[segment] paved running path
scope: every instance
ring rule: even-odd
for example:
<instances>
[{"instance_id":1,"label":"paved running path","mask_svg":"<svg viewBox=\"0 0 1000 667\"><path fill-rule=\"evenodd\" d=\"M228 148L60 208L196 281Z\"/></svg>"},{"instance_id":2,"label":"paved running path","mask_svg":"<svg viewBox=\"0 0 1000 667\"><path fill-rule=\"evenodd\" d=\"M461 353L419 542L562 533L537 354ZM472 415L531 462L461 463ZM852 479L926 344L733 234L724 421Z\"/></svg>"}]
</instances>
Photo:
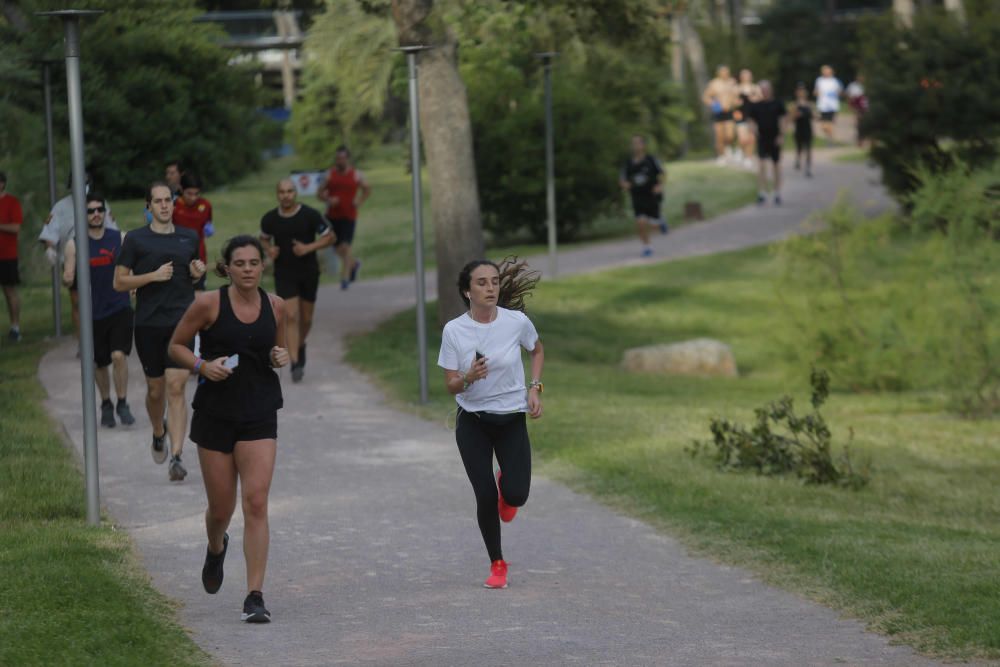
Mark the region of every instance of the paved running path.
<instances>
[{"instance_id":1,"label":"paved running path","mask_svg":"<svg viewBox=\"0 0 1000 667\"><path fill-rule=\"evenodd\" d=\"M822 607L763 584L745 571L689 556L676 541L539 476L534 479L530 503L504 532L505 552L511 564L510 588L501 592L481 588L489 566L475 522L473 497L445 419L429 422L392 410L369 380L342 362L344 334L363 330L413 302L411 279L392 278L359 283L346 293L325 287L310 344L306 380L298 385L285 382L278 462L271 501L272 546L265 595L275 621L268 626L247 626L238 621L246 581L241 552L242 520L238 512L230 529L233 546L222 591L213 597L202 592L199 573L206 546L202 520L205 500L194 446L187 444L185 459L191 474L183 484L168 483L166 469L151 462L140 371L133 358L130 398L139 422L133 429L99 430L102 499L114 521L130 531L156 588L181 603L180 618L196 641L223 664L300 665L788 665L917 665L930 663ZM771 241L794 231L808 210L830 204L836 188L849 188L857 201L887 206L866 166L822 161L814 181L790 179L783 209L752 207L657 238L657 259L703 254ZM68 340L45 356L38 373L50 396L48 407L78 446L81 441L80 380L73 346ZM636 263L637 243L632 240L565 252L559 259L564 273Z\"/></svg>"}]
</instances>

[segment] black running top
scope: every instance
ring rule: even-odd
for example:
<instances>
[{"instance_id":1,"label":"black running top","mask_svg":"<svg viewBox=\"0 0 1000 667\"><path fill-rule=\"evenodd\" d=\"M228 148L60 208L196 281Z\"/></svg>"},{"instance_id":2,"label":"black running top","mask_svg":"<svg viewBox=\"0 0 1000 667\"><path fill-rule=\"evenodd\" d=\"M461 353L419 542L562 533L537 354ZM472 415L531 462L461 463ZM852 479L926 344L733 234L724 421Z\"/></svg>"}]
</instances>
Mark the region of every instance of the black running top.
<instances>
[{"instance_id":1,"label":"black running top","mask_svg":"<svg viewBox=\"0 0 1000 667\"><path fill-rule=\"evenodd\" d=\"M267 293L258 287L261 303L258 319L252 323L241 322L234 313L228 295L228 285L219 289L219 312L216 321L208 328L200 332L200 355L207 360L239 354L238 365L227 379L217 382L201 377L192 405L193 408L221 418L237 421L260 421L268 419L271 414L282 407L283 402L279 378L271 366L271 350L275 345L277 328L275 316Z\"/></svg>"}]
</instances>

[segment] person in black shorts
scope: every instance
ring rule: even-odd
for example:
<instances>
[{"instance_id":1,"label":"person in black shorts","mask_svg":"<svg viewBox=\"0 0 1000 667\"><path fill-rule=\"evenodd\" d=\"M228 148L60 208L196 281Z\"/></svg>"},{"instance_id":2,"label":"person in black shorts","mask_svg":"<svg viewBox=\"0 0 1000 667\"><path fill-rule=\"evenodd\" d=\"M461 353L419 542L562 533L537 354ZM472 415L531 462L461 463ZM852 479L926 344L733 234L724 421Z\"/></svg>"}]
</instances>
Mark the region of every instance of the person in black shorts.
<instances>
[{"instance_id":1,"label":"person in black shorts","mask_svg":"<svg viewBox=\"0 0 1000 667\"><path fill-rule=\"evenodd\" d=\"M113 287L116 262L121 252L124 234L118 230L108 230L105 225L106 209L103 196L90 191L86 199L86 210L88 229L88 250L92 307L95 372L95 381L102 399L101 408L101 423L103 427L114 428L116 411L122 425L132 425L135 421L127 401L128 375L128 357L132 351L133 329L133 313L129 294L117 291ZM71 236L64 249L63 283L68 286L76 281L76 240ZM110 383L109 365L113 367L114 384L118 405L113 405L110 399Z\"/></svg>"},{"instance_id":2,"label":"person in black shorts","mask_svg":"<svg viewBox=\"0 0 1000 667\"><path fill-rule=\"evenodd\" d=\"M291 354L291 370L294 383L302 380L306 360L306 339L311 328L319 282L319 266L315 252L333 244L334 238L321 214L314 209L296 201L297 191L291 179L282 179L277 186L278 207L265 214L260 221L260 238L267 255L274 262L275 292L286 301L287 344Z\"/></svg>"},{"instance_id":3,"label":"person in black shorts","mask_svg":"<svg viewBox=\"0 0 1000 667\"><path fill-rule=\"evenodd\" d=\"M801 170L801 160L804 154L805 160L805 176L811 179L811 155L813 139L813 129L812 125L813 113L805 84L800 82L795 89L796 99L794 115L794 137L796 149L795 170Z\"/></svg>"},{"instance_id":4,"label":"person in black shorts","mask_svg":"<svg viewBox=\"0 0 1000 667\"><path fill-rule=\"evenodd\" d=\"M631 197L638 235L643 246L642 257L650 257L653 252L650 242L649 225L658 224L665 235L669 229L661 216L661 206L666 173L656 158L646 152L645 139L640 135L634 135L631 140L631 156L625 162L620 172L619 183L623 190L628 191Z\"/></svg>"},{"instance_id":5,"label":"person in black shorts","mask_svg":"<svg viewBox=\"0 0 1000 667\"><path fill-rule=\"evenodd\" d=\"M185 390L189 372L171 361L167 354L168 344L176 325L194 298L194 284L205 274L205 264L199 258L199 241L197 233L192 230L175 226L172 221L173 201L170 189L164 182L154 182L147 191L147 206L153 217L152 223L126 234L117 264L114 280L114 289L125 292L136 290L135 335L136 348L147 382L146 406L153 430L152 455L156 464L166 461L165 436L169 430L171 446L171 458L168 473L170 481L182 481L187 473L181 461L187 418ZM164 411L166 406L170 417L165 424Z\"/></svg>"},{"instance_id":6,"label":"person in black shorts","mask_svg":"<svg viewBox=\"0 0 1000 667\"><path fill-rule=\"evenodd\" d=\"M208 545L202 572L202 583L207 593L216 594L222 585L229 537L226 532L235 509L237 486L241 489L244 520L243 550L245 555L248 590L241 619L253 623L269 623L271 615L264 605L262 590L269 547L268 498L276 458L277 414L283 403L279 377L273 370L290 362L284 334L286 305L280 297L270 295L260 288L264 252L259 240L246 234L229 239L223 250L223 260L216 265L216 272L231 282L217 290L199 293L179 323L170 342L170 354L175 362L200 376L194 400L190 438L196 443L208 501L205 517ZM196 333L200 332L202 356L195 356L189 347Z\"/></svg>"},{"instance_id":7,"label":"person in black shorts","mask_svg":"<svg viewBox=\"0 0 1000 667\"><path fill-rule=\"evenodd\" d=\"M786 113L785 105L774 99L773 88L770 81L760 81L761 101L751 105L748 114L750 119L754 121L756 128L759 163L758 174L758 204L766 203L768 184L766 172L766 163L771 162L773 174L773 193L775 205L780 205L782 201L780 195L781 179L780 160L784 129L782 121Z\"/></svg>"}]
</instances>

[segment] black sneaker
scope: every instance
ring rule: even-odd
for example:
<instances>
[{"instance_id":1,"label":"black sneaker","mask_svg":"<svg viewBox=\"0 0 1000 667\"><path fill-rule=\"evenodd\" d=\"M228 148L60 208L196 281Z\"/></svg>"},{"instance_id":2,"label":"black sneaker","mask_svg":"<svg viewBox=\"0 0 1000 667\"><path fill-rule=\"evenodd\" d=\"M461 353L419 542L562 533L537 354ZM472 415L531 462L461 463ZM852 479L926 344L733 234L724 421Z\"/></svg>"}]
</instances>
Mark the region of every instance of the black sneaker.
<instances>
[{"instance_id":1,"label":"black sneaker","mask_svg":"<svg viewBox=\"0 0 1000 667\"><path fill-rule=\"evenodd\" d=\"M223 549L221 553L213 555L207 547L206 552L206 556L202 572L202 582L206 593L213 594L217 593L223 583L224 575L223 566L228 547L229 537L227 532L223 540Z\"/></svg>"},{"instance_id":2,"label":"black sneaker","mask_svg":"<svg viewBox=\"0 0 1000 667\"><path fill-rule=\"evenodd\" d=\"M261 591L251 591L245 599L241 620L250 623L268 623L272 620L269 612L265 607Z\"/></svg>"},{"instance_id":3,"label":"black sneaker","mask_svg":"<svg viewBox=\"0 0 1000 667\"><path fill-rule=\"evenodd\" d=\"M765 204L766 200L766 197L763 193L759 193L757 197L757 205L761 205Z\"/></svg>"},{"instance_id":4,"label":"black sneaker","mask_svg":"<svg viewBox=\"0 0 1000 667\"><path fill-rule=\"evenodd\" d=\"M293 365L291 369L291 376L294 383L297 383L302 381L304 374L304 367L300 362L299 364Z\"/></svg>"},{"instance_id":5,"label":"black sneaker","mask_svg":"<svg viewBox=\"0 0 1000 667\"><path fill-rule=\"evenodd\" d=\"M151 452L154 463L161 464L165 462L167 457L166 440L167 437L166 424L164 424L164 433L160 436L153 435Z\"/></svg>"},{"instance_id":6,"label":"black sneaker","mask_svg":"<svg viewBox=\"0 0 1000 667\"><path fill-rule=\"evenodd\" d=\"M19 328L11 327L8 333L8 338L10 342L16 343L21 341L22 337Z\"/></svg>"},{"instance_id":7,"label":"black sneaker","mask_svg":"<svg viewBox=\"0 0 1000 667\"><path fill-rule=\"evenodd\" d=\"M304 343L299 346L298 355L298 363L300 367L304 368L306 364L306 346Z\"/></svg>"},{"instance_id":8,"label":"black sneaker","mask_svg":"<svg viewBox=\"0 0 1000 667\"><path fill-rule=\"evenodd\" d=\"M101 408L101 425L108 428L114 428L116 424L114 413L114 406L110 400L107 399L102 401Z\"/></svg>"},{"instance_id":9,"label":"black sneaker","mask_svg":"<svg viewBox=\"0 0 1000 667\"><path fill-rule=\"evenodd\" d=\"M130 410L130 407L125 399L118 399L116 407L116 412L119 419L123 425L129 426L135 424L135 419Z\"/></svg>"},{"instance_id":10,"label":"black sneaker","mask_svg":"<svg viewBox=\"0 0 1000 667\"><path fill-rule=\"evenodd\" d=\"M171 460L168 469L168 476L170 481L183 481L187 474L186 468L182 464L181 459L179 455L171 456Z\"/></svg>"}]
</instances>

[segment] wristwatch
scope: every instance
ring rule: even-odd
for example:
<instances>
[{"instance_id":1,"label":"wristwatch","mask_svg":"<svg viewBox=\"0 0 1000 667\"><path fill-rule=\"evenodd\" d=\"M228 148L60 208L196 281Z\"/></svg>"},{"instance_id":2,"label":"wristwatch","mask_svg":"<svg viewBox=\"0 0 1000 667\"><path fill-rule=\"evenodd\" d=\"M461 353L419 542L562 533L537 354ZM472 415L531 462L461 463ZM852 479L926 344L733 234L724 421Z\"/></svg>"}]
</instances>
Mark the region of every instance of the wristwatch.
<instances>
[{"instance_id":1,"label":"wristwatch","mask_svg":"<svg viewBox=\"0 0 1000 667\"><path fill-rule=\"evenodd\" d=\"M536 388L540 394L543 393L543 389L544 387L543 383L539 380L534 380L529 383L528 388L529 392L532 388Z\"/></svg>"}]
</instances>

